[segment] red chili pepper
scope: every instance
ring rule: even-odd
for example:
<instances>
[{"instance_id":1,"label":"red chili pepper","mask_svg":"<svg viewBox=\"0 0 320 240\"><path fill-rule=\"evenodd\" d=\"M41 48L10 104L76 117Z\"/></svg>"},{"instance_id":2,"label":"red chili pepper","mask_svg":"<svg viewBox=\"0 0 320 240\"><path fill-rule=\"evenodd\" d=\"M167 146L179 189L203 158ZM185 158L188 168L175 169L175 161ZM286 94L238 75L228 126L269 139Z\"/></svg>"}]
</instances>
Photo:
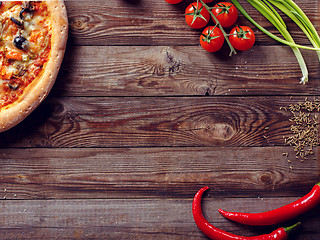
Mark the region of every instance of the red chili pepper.
<instances>
[{"instance_id":1,"label":"red chili pepper","mask_svg":"<svg viewBox=\"0 0 320 240\"><path fill-rule=\"evenodd\" d=\"M265 212L259 213L249 213L229 212L219 209L219 212L225 217L233 221L248 225L257 226L261 226L272 225L287 221L296 217L310 210L316 206L320 203L320 182L314 186L310 192L301 198L289 204L273 210Z\"/></svg>"},{"instance_id":2,"label":"red chili pepper","mask_svg":"<svg viewBox=\"0 0 320 240\"><path fill-rule=\"evenodd\" d=\"M194 197L192 207L192 211L195 222L199 229L208 237L213 240L266 240L271 239L280 240L284 240L288 238L288 233L298 225L301 223L298 223L290 227L286 228L279 228L269 234L259 235L260 236L245 237L236 235L222 230L215 227L207 221L204 217L202 212L201 201L203 193L210 187L206 186L199 190Z\"/></svg>"}]
</instances>

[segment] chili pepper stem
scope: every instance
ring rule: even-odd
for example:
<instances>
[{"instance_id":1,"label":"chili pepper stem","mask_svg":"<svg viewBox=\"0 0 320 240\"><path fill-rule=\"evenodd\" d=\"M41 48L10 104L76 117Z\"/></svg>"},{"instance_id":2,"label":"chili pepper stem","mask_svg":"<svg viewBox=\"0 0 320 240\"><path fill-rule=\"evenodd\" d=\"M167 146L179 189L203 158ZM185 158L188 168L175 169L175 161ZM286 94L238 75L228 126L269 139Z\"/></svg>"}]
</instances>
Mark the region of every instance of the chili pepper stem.
<instances>
[{"instance_id":1,"label":"chili pepper stem","mask_svg":"<svg viewBox=\"0 0 320 240\"><path fill-rule=\"evenodd\" d=\"M289 235L290 233L291 232L301 225L301 222L299 222L291 226L287 227L283 227L286 233Z\"/></svg>"}]
</instances>

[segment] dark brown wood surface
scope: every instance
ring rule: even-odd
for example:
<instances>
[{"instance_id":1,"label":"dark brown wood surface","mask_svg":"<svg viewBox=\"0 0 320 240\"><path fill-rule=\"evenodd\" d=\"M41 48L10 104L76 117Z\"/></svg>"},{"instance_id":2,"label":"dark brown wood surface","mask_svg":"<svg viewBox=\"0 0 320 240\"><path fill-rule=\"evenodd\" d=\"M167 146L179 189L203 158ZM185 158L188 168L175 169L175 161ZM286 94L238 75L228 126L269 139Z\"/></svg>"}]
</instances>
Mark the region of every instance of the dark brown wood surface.
<instances>
[{"instance_id":1,"label":"dark brown wood surface","mask_svg":"<svg viewBox=\"0 0 320 240\"><path fill-rule=\"evenodd\" d=\"M274 41L254 28L257 41L251 50L230 57L227 46L220 53L210 54L202 50L198 42L200 31L191 29L184 23L184 10L190 0L174 6L162 0L103 0L87 1L66 0L70 26L68 48L57 81L48 98L24 121L9 131L0 134L0 190L1 212L0 239L207 239L198 229L193 220L191 206L194 194L202 187L208 185L211 189L204 196L203 209L208 221L221 229L240 235L251 236L270 232L279 226L249 227L226 220L217 212L219 208L235 211L258 212L270 210L292 202L310 191L313 185L320 181L319 147L314 148L314 154L304 161L297 159L293 148L285 144L285 138L291 134L292 114L283 108L295 103L319 99L320 65L315 52L302 50L311 76L307 85L300 85L301 71L291 49ZM282 225L286 226L301 220L302 226L291 239L320 240L320 205L313 210ZM297 0L298 4L307 14L320 32L320 4L318 0L307 1ZM297 43L310 45L296 26L283 16ZM240 1L258 22L277 35L272 26L244 1ZM250 24L241 14L237 24Z\"/></svg>"}]
</instances>

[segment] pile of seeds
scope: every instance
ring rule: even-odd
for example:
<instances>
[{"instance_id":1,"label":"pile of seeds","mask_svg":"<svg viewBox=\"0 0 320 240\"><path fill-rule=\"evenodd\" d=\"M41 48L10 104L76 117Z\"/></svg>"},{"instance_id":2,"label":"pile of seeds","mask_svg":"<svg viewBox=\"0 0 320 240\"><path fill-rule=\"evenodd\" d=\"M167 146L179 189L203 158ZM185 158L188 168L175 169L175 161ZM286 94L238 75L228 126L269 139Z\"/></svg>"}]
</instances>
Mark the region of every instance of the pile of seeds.
<instances>
[{"instance_id":1,"label":"pile of seeds","mask_svg":"<svg viewBox=\"0 0 320 240\"><path fill-rule=\"evenodd\" d=\"M293 123L290 128L292 135L288 137L284 137L286 145L292 146L294 151L296 154L296 158L302 161L306 160L309 156L314 154L313 148L320 144L318 131L319 126L318 115L316 114L320 112L320 99L314 99L314 101L310 101L306 98L304 102L299 102L295 104L292 104L287 107L279 108L291 112L294 116L288 120ZM288 154L285 155L288 156Z\"/></svg>"}]
</instances>

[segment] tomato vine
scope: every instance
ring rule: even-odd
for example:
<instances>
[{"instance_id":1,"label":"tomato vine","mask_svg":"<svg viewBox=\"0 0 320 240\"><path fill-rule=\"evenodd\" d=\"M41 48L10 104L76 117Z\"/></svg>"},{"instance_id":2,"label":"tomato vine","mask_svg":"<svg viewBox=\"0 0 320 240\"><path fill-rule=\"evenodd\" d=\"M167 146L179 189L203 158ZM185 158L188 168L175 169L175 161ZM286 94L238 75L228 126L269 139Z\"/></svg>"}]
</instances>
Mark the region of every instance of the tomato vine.
<instances>
[{"instance_id":1,"label":"tomato vine","mask_svg":"<svg viewBox=\"0 0 320 240\"><path fill-rule=\"evenodd\" d=\"M206 3L205 4L203 0L198 0L196 1L200 1L204 7L208 10L211 16L221 31L230 49L230 54L228 55L232 56L233 54L237 54L236 50L235 49L232 45L229 39L229 36L225 31L223 27L217 18L212 11L212 10Z\"/></svg>"}]
</instances>

